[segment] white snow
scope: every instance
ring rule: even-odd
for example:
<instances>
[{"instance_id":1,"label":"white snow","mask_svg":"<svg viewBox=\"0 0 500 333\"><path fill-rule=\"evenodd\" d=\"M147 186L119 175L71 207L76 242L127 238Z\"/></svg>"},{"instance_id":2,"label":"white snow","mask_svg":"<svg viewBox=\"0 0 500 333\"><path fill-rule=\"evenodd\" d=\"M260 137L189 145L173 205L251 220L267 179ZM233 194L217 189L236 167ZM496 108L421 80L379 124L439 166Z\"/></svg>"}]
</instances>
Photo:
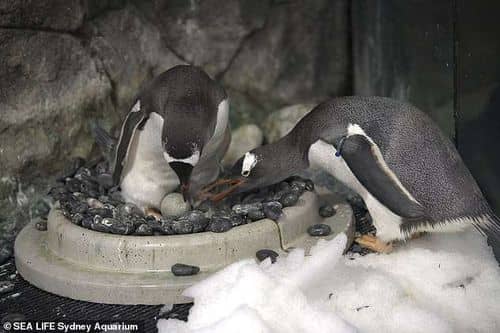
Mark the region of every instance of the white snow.
<instances>
[{"instance_id":1,"label":"white snow","mask_svg":"<svg viewBox=\"0 0 500 333\"><path fill-rule=\"evenodd\" d=\"M372 254L365 256L342 256L342 250L346 241L345 235L340 235L330 242L320 241L307 257L301 249L292 250L287 257L280 257L274 265L267 260L259 264L252 260L245 260L233 264L186 290L184 294L194 298L195 304L191 310L187 323L173 319L158 321L159 333L188 332L346 332L500 332L500 269L483 237L471 229L463 233L426 235L399 247L391 254Z\"/></svg>"}]
</instances>

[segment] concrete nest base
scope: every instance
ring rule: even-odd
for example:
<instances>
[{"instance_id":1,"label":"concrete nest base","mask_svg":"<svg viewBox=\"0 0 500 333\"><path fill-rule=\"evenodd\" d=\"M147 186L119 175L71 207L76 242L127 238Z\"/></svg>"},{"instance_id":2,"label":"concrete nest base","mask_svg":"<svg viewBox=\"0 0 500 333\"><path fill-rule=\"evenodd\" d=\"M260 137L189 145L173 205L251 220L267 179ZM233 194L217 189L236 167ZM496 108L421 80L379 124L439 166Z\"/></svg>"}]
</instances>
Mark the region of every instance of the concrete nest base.
<instances>
[{"instance_id":1,"label":"concrete nest base","mask_svg":"<svg viewBox=\"0 0 500 333\"><path fill-rule=\"evenodd\" d=\"M56 209L51 210L48 220L47 231L39 231L32 222L20 232L15 243L15 255L17 270L29 282L42 289L65 297L92 302L119 304L157 304L190 302L191 300L181 295L183 290L212 273L236 261L246 258L253 258L259 249L271 249L282 255L291 248L300 247L309 250L319 238L331 239L340 232L346 232L351 243L354 231L354 218L350 206L332 194L318 194L314 192L304 192L296 206L285 208L283 215L277 222L267 219L236 227L224 233L205 232L186 235L158 236L123 236L98 232L83 228L70 222ZM177 263L199 266L200 271L196 276L173 276L170 267ZM325 237L312 237L307 232L308 226L323 222L331 227L332 233ZM332 217L326 218L319 217L318 210L321 204L334 204L337 212Z\"/></svg>"}]
</instances>

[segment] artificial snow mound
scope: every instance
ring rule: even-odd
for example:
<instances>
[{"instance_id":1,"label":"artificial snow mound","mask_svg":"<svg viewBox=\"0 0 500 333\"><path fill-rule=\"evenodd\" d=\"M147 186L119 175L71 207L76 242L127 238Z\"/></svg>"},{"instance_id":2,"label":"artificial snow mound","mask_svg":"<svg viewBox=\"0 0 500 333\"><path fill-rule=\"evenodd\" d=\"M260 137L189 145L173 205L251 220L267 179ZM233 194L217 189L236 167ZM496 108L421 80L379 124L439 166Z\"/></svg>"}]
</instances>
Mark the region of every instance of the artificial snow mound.
<instances>
[{"instance_id":1,"label":"artificial snow mound","mask_svg":"<svg viewBox=\"0 0 500 333\"><path fill-rule=\"evenodd\" d=\"M481 235L470 230L462 233L452 234L432 234L409 242L388 255L378 254L341 256L347 239L343 234L328 242L320 241L307 257L301 249L292 250L286 258L281 258L273 265L268 259L259 264L252 260L245 260L231 265L185 291L185 295L194 298L195 304L191 310L187 323L173 319L158 321L159 333L183 332L277 332L409 332L500 332L500 270L491 250Z\"/></svg>"}]
</instances>

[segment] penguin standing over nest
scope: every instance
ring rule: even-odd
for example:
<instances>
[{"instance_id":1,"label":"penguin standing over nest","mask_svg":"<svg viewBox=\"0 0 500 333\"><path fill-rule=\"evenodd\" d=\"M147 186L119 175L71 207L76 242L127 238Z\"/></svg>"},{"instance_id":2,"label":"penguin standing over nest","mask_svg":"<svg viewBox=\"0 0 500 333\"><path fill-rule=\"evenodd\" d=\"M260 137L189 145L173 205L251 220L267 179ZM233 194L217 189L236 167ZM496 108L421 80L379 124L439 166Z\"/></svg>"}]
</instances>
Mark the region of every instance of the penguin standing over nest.
<instances>
[{"instance_id":1,"label":"penguin standing over nest","mask_svg":"<svg viewBox=\"0 0 500 333\"><path fill-rule=\"evenodd\" d=\"M453 145L428 116L414 106L387 98L377 97L342 97L320 104L300 120L298 124L284 137L275 143L260 147L248 152L234 164L231 179L217 182L230 183L232 187L211 197L217 201L232 192L243 192L278 182L310 166L322 168L359 194L363 199L371 215L377 231L377 237L365 235L356 240L362 245L380 252L388 252L391 248L390 241L407 239L420 232L460 231L471 225L483 233L487 233L498 244L500 233L500 221L489 207L478 186Z\"/></svg>"},{"instance_id":2,"label":"penguin standing over nest","mask_svg":"<svg viewBox=\"0 0 500 333\"><path fill-rule=\"evenodd\" d=\"M113 176L114 184L120 184L122 195L126 201L134 203L143 209L158 209L164 196L173 191L180 185L185 200L190 200L193 193L217 178L220 170L220 162L230 142L230 129L228 125L228 103L226 91L214 82L205 72L194 66L181 65L172 68L156 77L136 98L123 124L115 153Z\"/></svg>"}]
</instances>

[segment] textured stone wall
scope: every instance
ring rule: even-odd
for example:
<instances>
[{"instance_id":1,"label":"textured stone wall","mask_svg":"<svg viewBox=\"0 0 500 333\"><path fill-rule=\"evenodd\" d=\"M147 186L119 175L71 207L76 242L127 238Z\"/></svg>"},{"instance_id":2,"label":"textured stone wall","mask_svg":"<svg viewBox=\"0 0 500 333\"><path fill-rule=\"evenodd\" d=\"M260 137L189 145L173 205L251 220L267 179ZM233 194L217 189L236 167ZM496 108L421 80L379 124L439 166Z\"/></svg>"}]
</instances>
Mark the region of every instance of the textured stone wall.
<instances>
[{"instance_id":1,"label":"textured stone wall","mask_svg":"<svg viewBox=\"0 0 500 333\"><path fill-rule=\"evenodd\" d=\"M107 128L116 130L140 87L151 78L174 65L184 63L199 65L226 87L231 97L231 119L235 126L244 123L262 123L268 113L276 108L301 102L316 102L329 96L343 95L351 91L348 1L308 0L299 1L207 0L202 1L44 0L6 0L0 2L0 221L14 219L32 210L51 181L76 157L89 158L96 151L88 129L91 122L97 121Z\"/></svg>"}]
</instances>

